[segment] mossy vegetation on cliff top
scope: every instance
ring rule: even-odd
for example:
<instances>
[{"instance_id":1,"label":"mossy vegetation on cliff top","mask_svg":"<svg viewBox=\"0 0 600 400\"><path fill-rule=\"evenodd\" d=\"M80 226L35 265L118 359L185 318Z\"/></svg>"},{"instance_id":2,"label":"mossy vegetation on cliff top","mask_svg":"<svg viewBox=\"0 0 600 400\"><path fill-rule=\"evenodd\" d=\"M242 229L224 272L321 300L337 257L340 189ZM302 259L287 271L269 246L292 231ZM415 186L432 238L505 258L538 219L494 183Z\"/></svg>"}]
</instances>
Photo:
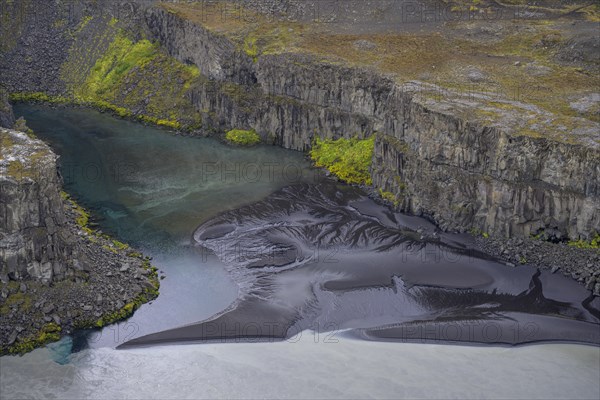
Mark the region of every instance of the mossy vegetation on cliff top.
<instances>
[{"instance_id":1,"label":"mossy vegetation on cliff top","mask_svg":"<svg viewBox=\"0 0 600 400\"><path fill-rule=\"evenodd\" d=\"M54 156L47 145L40 141L36 141L32 131L27 127L23 118L19 118L15 124L15 130L9 130L0 128L0 173L17 181L20 182L26 179L35 179L43 176L44 168L47 164L54 161ZM16 131L23 129L20 133Z\"/></svg>"},{"instance_id":2,"label":"mossy vegetation on cliff top","mask_svg":"<svg viewBox=\"0 0 600 400\"><path fill-rule=\"evenodd\" d=\"M124 77L135 67L142 67L148 62L156 57L156 46L147 40L142 40L135 43L120 33L113 41L105 55L98 60L92 69L84 85L75 95L82 100L87 100L92 101L105 96L112 95L112 91L118 88Z\"/></svg>"},{"instance_id":3,"label":"mossy vegetation on cliff top","mask_svg":"<svg viewBox=\"0 0 600 400\"><path fill-rule=\"evenodd\" d=\"M328 139L324 140L317 138L310 152L310 156L315 163L316 166L325 168L344 181L351 184L361 184L372 185L370 170L374 149L375 134L372 136L366 139L360 139L356 138L348 139L342 138L335 140Z\"/></svg>"}]
</instances>

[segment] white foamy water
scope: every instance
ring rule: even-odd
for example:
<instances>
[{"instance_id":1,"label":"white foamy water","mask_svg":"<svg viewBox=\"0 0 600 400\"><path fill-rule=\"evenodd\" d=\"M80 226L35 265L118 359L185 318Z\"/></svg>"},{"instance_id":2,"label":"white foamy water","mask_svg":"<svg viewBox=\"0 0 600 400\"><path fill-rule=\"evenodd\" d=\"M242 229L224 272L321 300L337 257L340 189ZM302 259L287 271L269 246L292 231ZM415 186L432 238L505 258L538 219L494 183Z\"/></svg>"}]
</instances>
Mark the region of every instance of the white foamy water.
<instances>
[{"instance_id":1,"label":"white foamy water","mask_svg":"<svg viewBox=\"0 0 600 400\"><path fill-rule=\"evenodd\" d=\"M52 362L50 349L40 349L23 357L4 357L0 359L0 389L3 399L22 398L100 399L295 398L483 398L556 399L561 398L600 399L600 348L579 345L549 344L512 348L369 342L337 337L317 336L306 330L298 340L274 343L240 343L167 346L129 350L116 350L109 348L91 349L72 355L69 364L62 365Z\"/></svg>"}]
</instances>

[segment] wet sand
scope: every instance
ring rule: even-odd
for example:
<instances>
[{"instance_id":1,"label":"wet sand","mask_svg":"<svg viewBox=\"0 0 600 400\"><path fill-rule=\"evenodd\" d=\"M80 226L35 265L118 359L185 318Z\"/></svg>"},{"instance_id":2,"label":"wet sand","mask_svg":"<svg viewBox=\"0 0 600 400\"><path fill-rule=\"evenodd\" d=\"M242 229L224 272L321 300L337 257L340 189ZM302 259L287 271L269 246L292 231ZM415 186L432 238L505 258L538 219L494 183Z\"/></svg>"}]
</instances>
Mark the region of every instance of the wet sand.
<instances>
[{"instance_id":1,"label":"wet sand","mask_svg":"<svg viewBox=\"0 0 600 400\"><path fill-rule=\"evenodd\" d=\"M194 234L196 244L210 250L223 262L240 289L240 298L225 311L204 321L140 337L124 343L121 347L142 346L164 343L241 340L283 340L307 329L323 332L345 330L347 334L368 340L482 343L511 345L544 341L564 341L600 345L600 300L580 285L567 278L525 265L511 268L473 249L461 235L443 234L423 236L416 232L417 227L430 233L436 228L424 220L403 216L373 202L359 189L327 182L289 186L256 203L223 213L201 225Z\"/></svg>"}]
</instances>

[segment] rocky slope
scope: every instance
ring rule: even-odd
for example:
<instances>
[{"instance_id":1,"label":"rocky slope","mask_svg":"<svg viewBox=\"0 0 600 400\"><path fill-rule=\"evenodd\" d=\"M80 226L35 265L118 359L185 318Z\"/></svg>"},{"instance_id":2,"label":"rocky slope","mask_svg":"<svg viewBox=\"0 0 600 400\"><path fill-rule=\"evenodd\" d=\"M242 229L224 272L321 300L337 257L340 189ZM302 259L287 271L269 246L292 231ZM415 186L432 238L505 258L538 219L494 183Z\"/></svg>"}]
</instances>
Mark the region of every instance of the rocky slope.
<instances>
[{"instance_id":1,"label":"rocky slope","mask_svg":"<svg viewBox=\"0 0 600 400\"><path fill-rule=\"evenodd\" d=\"M45 143L23 132L0 128L0 354L22 352L59 338L61 333L69 333L74 327L101 326L127 316L142 303L156 297L158 286L155 271L143 257L126 246L91 230L87 225L87 214L61 191L61 184L56 165L57 157Z\"/></svg>"}]
</instances>

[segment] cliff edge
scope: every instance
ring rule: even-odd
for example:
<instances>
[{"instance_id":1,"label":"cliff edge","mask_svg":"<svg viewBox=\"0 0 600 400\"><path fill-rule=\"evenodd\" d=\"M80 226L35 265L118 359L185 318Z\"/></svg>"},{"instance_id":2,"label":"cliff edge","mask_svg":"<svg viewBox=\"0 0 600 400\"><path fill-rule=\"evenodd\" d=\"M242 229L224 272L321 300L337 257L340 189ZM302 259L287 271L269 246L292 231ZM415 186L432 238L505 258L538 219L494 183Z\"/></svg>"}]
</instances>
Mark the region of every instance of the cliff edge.
<instances>
[{"instance_id":1,"label":"cliff edge","mask_svg":"<svg viewBox=\"0 0 600 400\"><path fill-rule=\"evenodd\" d=\"M0 69L3 82L14 100L36 100L84 104L111 111L121 116L196 134L220 135L231 129L254 129L264 141L294 150L309 151L315 140L377 136L370 173L375 192L382 192L400 210L430 218L443 229L508 237L542 237L557 241L591 241L600 230L600 97L595 79L600 63L592 54L597 47L597 9L584 4L563 5L546 2L526 9L485 0L474 6L468 2L442 3L433 22L417 12L430 9L432 2L418 0L409 16L404 1L381 1L376 5L349 1L332 10L324 9L322 2L306 1L183 2L133 1L124 6L118 2L102 1L77 3L61 2L46 6L28 2L7 4L5 13L21 16L3 27L7 32Z\"/></svg>"},{"instance_id":2,"label":"cliff edge","mask_svg":"<svg viewBox=\"0 0 600 400\"><path fill-rule=\"evenodd\" d=\"M69 334L74 328L99 327L128 316L143 303L156 297L158 288L156 269L150 266L149 260L126 245L90 229L88 225L88 214L62 191L56 164L57 157L45 143L30 134L0 127L0 354L25 352L51 341L58 340L62 334Z\"/></svg>"}]
</instances>

